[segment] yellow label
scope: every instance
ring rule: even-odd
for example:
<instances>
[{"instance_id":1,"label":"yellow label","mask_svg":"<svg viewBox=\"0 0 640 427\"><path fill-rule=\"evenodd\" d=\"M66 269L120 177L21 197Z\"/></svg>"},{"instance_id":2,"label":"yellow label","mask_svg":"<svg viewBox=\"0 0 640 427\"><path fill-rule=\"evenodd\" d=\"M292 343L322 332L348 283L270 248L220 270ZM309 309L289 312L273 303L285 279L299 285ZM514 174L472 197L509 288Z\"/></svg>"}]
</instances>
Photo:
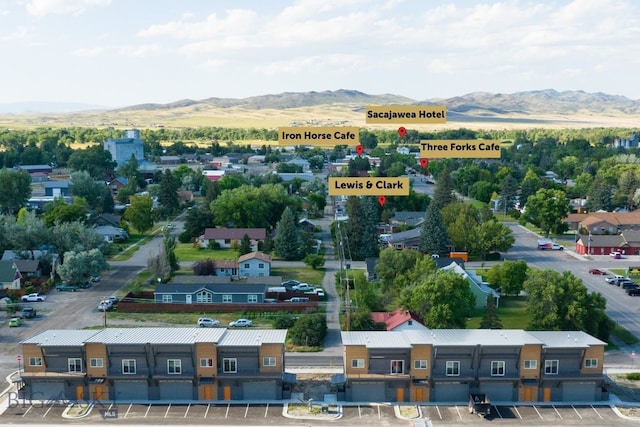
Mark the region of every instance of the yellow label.
<instances>
[{"instance_id":1,"label":"yellow label","mask_svg":"<svg viewBox=\"0 0 640 427\"><path fill-rule=\"evenodd\" d=\"M348 145L352 146L360 144L359 139L359 127L280 127L278 130L278 145L282 146L293 145L308 145L326 147L333 147L339 145Z\"/></svg>"},{"instance_id":2,"label":"yellow label","mask_svg":"<svg viewBox=\"0 0 640 427\"><path fill-rule=\"evenodd\" d=\"M389 196L409 196L410 183L408 177L329 177L328 181L329 187L328 191L330 196L342 195L345 196L378 196L382 195Z\"/></svg>"},{"instance_id":3,"label":"yellow label","mask_svg":"<svg viewBox=\"0 0 640 427\"><path fill-rule=\"evenodd\" d=\"M429 159L446 158L500 158L501 152L501 144L499 140L421 140L420 145L420 157Z\"/></svg>"},{"instance_id":4,"label":"yellow label","mask_svg":"<svg viewBox=\"0 0 640 427\"><path fill-rule=\"evenodd\" d=\"M367 106L365 112L366 124L433 124L446 123L446 106L408 106L390 105L388 106Z\"/></svg>"}]
</instances>

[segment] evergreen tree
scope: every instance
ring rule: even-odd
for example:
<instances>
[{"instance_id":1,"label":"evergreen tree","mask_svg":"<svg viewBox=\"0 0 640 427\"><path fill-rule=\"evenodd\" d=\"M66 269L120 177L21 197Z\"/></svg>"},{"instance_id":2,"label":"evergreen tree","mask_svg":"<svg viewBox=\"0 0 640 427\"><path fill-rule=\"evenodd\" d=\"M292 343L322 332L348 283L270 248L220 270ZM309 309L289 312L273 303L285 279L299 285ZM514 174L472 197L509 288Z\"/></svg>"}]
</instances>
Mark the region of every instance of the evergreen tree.
<instances>
[{"instance_id":1,"label":"evergreen tree","mask_svg":"<svg viewBox=\"0 0 640 427\"><path fill-rule=\"evenodd\" d=\"M419 250L424 253L437 254L447 252L449 247L449 240L447 232L439 210L432 202L427 209L420 233Z\"/></svg>"},{"instance_id":2,"label":"evergreen tree","mask_svg":"<svg viewBox=\"0 0 640 427\"><path fill-rule=\"evenodd\" d=\"M498 202L498 209L502 211L506 215L509 210L514 208L516 195L518 184L517 180L510 174L507 174L502 180L500 186L500 192Z\"/></svg>"},{"instance_id":3,"label":"evergreen tree","mask_svg":"<svg viewBox=\"0 0 640 427\"><path fill-rule=\"evenodd\" d=\"M603 210L610 211L612 207L612 200L614 188L606 179L597 175L593 181L592 184L587 193L587 208L591 211Z\"/></svg>"},{"instance_id":4,"label":"evergreen tree","mask_svg":"<svg viewBox=\"0 0 640 427\"><path fill-rule=\"evenodd\" d=\"M441 172L435 185L433 197L430 206L433 205L439 210L445 206L455 201L456 199L454 192L453 182L450 171L446 166Z\"/></svg>"},{"instance_id":5,"label":"evergreen tree","mask_svg":"<svg viewBox=\"0 0 640 427\"><path fill-rule=\"evenodd\" d=\"M361 227L362 225L362 254L363 258L372 257L378 257L379 249L377 227L379 220L379 210L377 202L374 197L364 197L361 205L363 213Z\"/></svg>"},{"instance_id":6,"label":"evergreen tree","mask_svg":"<svg viewBox=\"0 0 640 427\"><path fill-rule=\"evenodd\" d=\"M170 268L171 272L177 271L180 267L178 260L175 253L175 249L177 245L176 238L171 236L165 235L163 241L164 250L167 262Z\"/></svg>"},{"instance_id":7,"label":"evergreen tree","mask_svg":"<svg viewBox=\"0 0 640 427\"><path fill-rule=\"evenodd\" d=\"M360 198L351 196L347 199L346 209L348 216L345 229L346 235L346 242L343 241L346 259L358 260L362 260L364 259L362 247L363 245L363 217L364 215Z\"/></svg>"},{"instance_id":8,"label":"evergreen tree","mask_svg":"<svg viewBox=\"0 0 640 427\"><path fill-rule=\"evenodd\" d=\"M102 200L102 213L113 213L114 208L115 204L113 197L112 190L106 185L102 191L101 202Z\"/></svg>"},{"instance_id":9,"label":"evergreen tree","mask_svg":"<svg viewBox=\"0 0 640 427\"><path fill-rule=\"evenodd\" d=\"M495 305L495 301L493 295L489 294L487 297L487 305L480 324L480 329L502 329L502 325L497 312L497 308Z\"/></svg>"},{"instance_id":10,"label":"evergreen tree","mask_svg":"<svg viewBox=\"0 0 640 427\"><path fill-rule=\"evenodd\" d=\"M251 242L249 236L246 234L244 234L241 240L238 250L240 256L247 254L252 252Z\"/></svg>"},{"instance_id":11,"label":"evergreen tree","mask_svg":"<svg viewBox=\"0 0 640 427\"><path fill-rule=\"evenodd\" d=\"M179 183L177 179L173 175L169 169L166 169L162 175L159 183L158 194L158 202L164 210L166 215L172 214L178 210L179 206L179 199L178 195Z\"/></svg>"},{"instance_id":12,"label":"evergreen tree","mask_svg":"<svg viewBox=\"0 0 640 427\"><path fill-rule=\"evenodd\" d=\"M300 249L301 245L300 237L295 216L293 210L288 206L284 211L276 226L276 231L274 241L274 252L280 257L286 260L297 260L301 259L301 253Z\"/></svg>"}]
</instances>

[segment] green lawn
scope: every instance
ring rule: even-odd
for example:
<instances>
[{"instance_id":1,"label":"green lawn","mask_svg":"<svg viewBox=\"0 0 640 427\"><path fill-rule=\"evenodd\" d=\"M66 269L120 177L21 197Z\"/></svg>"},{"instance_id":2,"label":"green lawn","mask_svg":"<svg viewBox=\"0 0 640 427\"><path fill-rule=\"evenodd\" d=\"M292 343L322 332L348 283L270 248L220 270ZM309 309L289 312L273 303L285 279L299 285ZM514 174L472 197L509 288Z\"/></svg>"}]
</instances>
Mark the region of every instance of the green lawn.
<instances>
[{"instance_id":1,"label":"green lawn","mask_svg":"<svg viewBox=\"0 0 640 427\"><path fill-rule=\"evenodd\" d=\"M505 296L500 298L498 311L498 315L502 324L503 329L526 329L529 319L526 313L526 309L527 303L526 298L520 297L515 297ZM476 311L472 317L467 322L467 329L478 329L481 322L484 309L476 310Z\"/></svg>"},{"instance_id":2,"label":"green lawn","mask_svg":"<svg viewBox=\"0 0 640 427\"><path fill-rule=\"evenodd\" d=\"M238 256L238 251L233 249L204 249L194 248L192 243L178 243L175 250L175 254L179 261L198 261L207 259L218 260L237 260Z\"/></svg>"},{"instance_id":3,"label":"green lawn","mask_svg":"<svg viewBox=\"0 0 640 427\"><path fill-rule=\"evenodd\" d=\"M282 276L283 281L290 280L297 280L303 283L308 283L317 286L321 286L325 272L324 267L314 271L311 267L306 266L302 267L289 267L271 268L271 276Z\"/></svg>"}]
</instances>

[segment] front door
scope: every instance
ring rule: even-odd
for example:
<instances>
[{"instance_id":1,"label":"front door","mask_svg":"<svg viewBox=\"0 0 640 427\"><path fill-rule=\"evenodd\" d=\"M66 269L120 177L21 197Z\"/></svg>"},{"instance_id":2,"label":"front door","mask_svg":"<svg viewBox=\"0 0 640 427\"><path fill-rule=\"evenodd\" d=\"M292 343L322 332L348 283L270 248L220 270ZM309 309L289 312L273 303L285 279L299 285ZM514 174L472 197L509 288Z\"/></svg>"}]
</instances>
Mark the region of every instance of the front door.
<instances>
[{"instance_id":1,"label":"front door","mask_svg":"<svg viewBox=\"0 0 640 427\"><path fill-rule=\"evenodd\" d=\"M209 386L204 386L204 400L212 400L212 386L211 386L207 385Z\"/></svg>"},{"instance_id":2,"label":"front door","mask_svg":"<svg viewBox=\"0 0 640 427\"><path fill-rule=\"evenodd\" d=\"M191 304L192 302L192 295L188 294L187 296L186 294L186 304Z\"/></svg>"},{"instance_id":3,"label":"front door","mask_svg":"<svg viewBox=\"0 0 640 427\"><path fill-rule=\"evenodd\" d=\"M400 387L398 389L397 387L396 394L397 394L396 399L398 402L404 402L404 388Z\"/></svg>"},{"instance_id":4,"label":"front door","mask_svg":"<svg viewBox=\"0 0 640 427\"><path fill-rule=\"evenodd\" d=\"M79 401L84 399L84 387L82 386L76 386L76 400L78 400Z\"/></svg>"},{"instance_id":5,"label":"front door","mask_svg":"<svg viewBox=\"0 0 640 427\"><path fill-rule=\"evenodd\" d=\"M223 400L231 400L231 386L224 386L223 391Z\"/></svg>"},{"instance_id":6,"label":"front door","mask_svg":"<svg viewBox=\"0 0 640 427\"><path fill-rule=\"evenodd\" d=\"M420 402L423 401L423 390L425 390L421 387L417 387L416 390L416 401Z\"/></svg>"}]
</instances>

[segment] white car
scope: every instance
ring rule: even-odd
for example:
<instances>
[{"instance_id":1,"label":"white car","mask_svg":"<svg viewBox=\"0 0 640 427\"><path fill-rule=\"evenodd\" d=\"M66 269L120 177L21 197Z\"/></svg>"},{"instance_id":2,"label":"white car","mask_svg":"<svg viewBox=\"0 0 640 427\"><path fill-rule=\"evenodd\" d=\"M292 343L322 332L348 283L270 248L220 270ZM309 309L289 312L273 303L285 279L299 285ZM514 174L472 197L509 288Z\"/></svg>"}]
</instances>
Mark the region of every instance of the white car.
<instances>
[{"instance_id":1,"label":"white car","mask_svg":"<svg viewBox=\"0 0 640 427\"><path fill-rule=\"evenodd\" d=\"M30 293L32 294L25 295L21 297L21 301L24 302L43 302L46 300L46 296L36 293Z\"/></svg>"},{"instance_id":2,"label":"white car","mask_svg":"<svg viewBox=\"0 0 640 427\"><path fill-rule=\"evenodd\" d=\"M221 321L206 317L203 317L198 319L197 323L199 327L213 327L220 326L220 322Z\"/></svg>"},{"instance_id":3,"label":"white car","mask_svg":"<svg viewBox=\"0 0 640 427\"><path fill-rule=\"evenodd\" d=\"M296 291L301 292L305 292L314 291L315 289L315 287L309 284L305 283L301 283L298 285L293 286L293 290Z\"/></svg>"},{"instance_id":4,"label":"white car","mask_svg":"<svg viewBox=\"0 0 640 427\"><path fill-rule=\"evenodd\" d=\"M230 322L229 325L231 327L251 327L252 325L252 321L248 319L238 319L238 320Z\"/></svg>"},{"instance_id":5,"label":"white car","mask_svg":"<svg viewBox=\"0 0 640 427\"><path fill-rule=\"evenodd\" d=\"M98 305L98 307L97 307L99 311L107 311L111 309L113 305L109 300L102 300Z\"/></svg>"}]
</instances>

